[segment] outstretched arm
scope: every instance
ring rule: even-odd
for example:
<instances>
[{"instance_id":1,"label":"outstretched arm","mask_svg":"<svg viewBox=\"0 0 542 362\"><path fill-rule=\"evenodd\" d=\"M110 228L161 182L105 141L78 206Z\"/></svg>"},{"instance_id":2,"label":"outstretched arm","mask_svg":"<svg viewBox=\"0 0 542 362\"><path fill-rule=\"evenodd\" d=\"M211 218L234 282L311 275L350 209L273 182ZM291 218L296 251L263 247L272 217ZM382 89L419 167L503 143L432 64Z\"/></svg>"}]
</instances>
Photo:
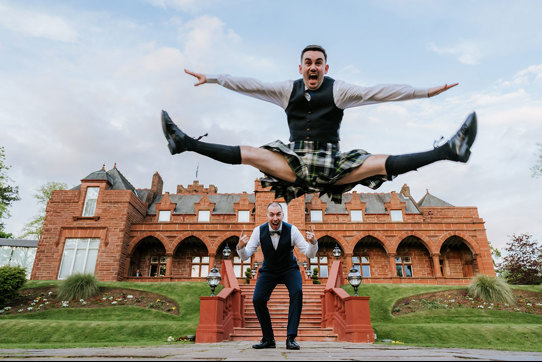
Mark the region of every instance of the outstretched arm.
<instances>
[{"instance_id":1,"label":"outstretched arm","mask_svg":"<svg viewBox=\"0 0 542 362\"><path fill-rule=\"evenodd\" d=\"M293 85L293 81L275 82L271 83L267 82L262 82L253 78L239 77L235 77L228 75L219 75L217 76L207 75L190 71L185 68L185 73L191 75L197 79L197 82L193 86L199 86L206 83L217 83L222 86L233 91L262 100L275 104L285 109L287 106Z\"/></svg>"},{"instance_id":2,"label":"outstretched arm","mask_svg":"<svg viewBox=\"0 0 542 362\"><path fill-rule=\"evenodd\" d=\"M453 83L455 84L445 84L444 86L440 86L428 89L428 97L432 97L437 95L445 91L458 85L458 83Z\"/></svg>"},{"instance_id":3,"label":"outstretched arm","mask_svg":"<svg viewBox=\"0 0 542 362\"><path fill-rule=\"evenodd\" d=\"M422 98L432 97L456 86L458 83L430 88L417 88L407 85L398 85L388 84L365 87L347 83L343 81L335 81L333 90L335 103L339 109L343 109L365 105L383 102L401 101Z\"/></svg>"}]
</instances>

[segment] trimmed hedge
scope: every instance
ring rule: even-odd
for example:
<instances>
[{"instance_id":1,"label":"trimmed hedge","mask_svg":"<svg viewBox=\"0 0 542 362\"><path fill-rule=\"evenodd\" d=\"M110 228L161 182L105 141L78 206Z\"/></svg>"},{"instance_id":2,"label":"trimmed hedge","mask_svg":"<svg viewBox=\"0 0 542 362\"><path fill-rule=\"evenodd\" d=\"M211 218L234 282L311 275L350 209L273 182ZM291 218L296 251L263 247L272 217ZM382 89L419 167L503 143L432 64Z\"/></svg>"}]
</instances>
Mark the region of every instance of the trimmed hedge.
<instances>
[{"instance_id":1,"label":"trimmed hedge","mask_svg":"<svg viewBox=\"0 0 542 362\"><path fill-rule=\"evenodd\" d=\"M19 266L4 266L0 268L0 307L2 307L6 304L17 295L18 291L24 284L26 280L26 269Z\"/></svg>"}]
</instances>

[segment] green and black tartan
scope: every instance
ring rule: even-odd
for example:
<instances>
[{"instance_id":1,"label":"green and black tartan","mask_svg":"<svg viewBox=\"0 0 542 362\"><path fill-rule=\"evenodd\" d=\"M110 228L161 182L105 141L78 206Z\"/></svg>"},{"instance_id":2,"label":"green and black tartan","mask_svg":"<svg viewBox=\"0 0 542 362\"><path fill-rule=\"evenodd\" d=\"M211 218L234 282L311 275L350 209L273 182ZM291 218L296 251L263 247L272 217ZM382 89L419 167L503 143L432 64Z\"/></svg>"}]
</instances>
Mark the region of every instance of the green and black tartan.
<instances>
[{"instance_id":1,"label":"green and black tartan","mask_svg":"<svg viewBox=\"0 0 542 362\"><path fill-rule=\"evenodd\" d=\"M366 186L372 189L377 189L382 183L392 179L387 176L373 176L354 183L343 185L334 185L334 183L348 174L363 163L371 154L361 149L353 150L346 153L341 153L337 144L314 141L300 141L292 142L287 145L280 141L280 139L260 147L268 150L282 154L298 178L294 184L277 179L267 174L260 180L262 187L270 187L275 193L276 198L284 197L287 203L303 194L312 193L320 193L320 197L326 193L334 203L341 203L343 193L348 192L358 184Z\"/></svg>"}]
</instances>

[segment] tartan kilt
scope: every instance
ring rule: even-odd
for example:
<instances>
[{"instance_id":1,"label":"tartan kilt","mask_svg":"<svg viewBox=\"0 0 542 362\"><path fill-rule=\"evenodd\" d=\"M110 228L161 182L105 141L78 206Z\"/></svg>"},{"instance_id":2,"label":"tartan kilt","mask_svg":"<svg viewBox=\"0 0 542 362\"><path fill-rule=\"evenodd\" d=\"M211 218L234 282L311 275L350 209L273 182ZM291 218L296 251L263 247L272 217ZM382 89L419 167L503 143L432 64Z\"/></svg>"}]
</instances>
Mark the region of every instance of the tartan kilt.
<instances>
[{"instance_id":1,"label":"tartan kilt","mask_svg":"<svg viewBox=\"0 0 542 362\"><path fill-rule=\"evenodd\" d=\"M298 178L293 184L275 178L267 174L259 180L263 187L270 187L275 193L275 198L283 197L287 203L304 194L312 193L327 194L334 203L341 203L343 193L348 192L358 184L363 185L372 189L377 189L384 182L392 179L385 175L373 176L350 184L340 185L334 185L334 183L351 172L365 161L371 154L364 150L358 149L344 153L340 152L338 144L326 143L315 141L298 141L292 142L287 145L277 140L260 147L268 150L282 154Z\"/></svg>"}]
</instances>

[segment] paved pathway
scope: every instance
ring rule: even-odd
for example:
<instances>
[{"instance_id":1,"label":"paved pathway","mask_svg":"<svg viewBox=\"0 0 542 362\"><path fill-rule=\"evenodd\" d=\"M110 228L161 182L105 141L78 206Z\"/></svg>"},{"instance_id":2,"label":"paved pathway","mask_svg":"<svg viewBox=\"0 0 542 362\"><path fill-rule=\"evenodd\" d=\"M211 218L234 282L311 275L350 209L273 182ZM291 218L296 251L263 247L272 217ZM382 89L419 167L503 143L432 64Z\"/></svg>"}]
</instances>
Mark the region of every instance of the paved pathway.
<instances>
[{"instance_id":1,"label":"paved pathway","mask_svg":"<svg viewBox=\"0 0 542 362\"><path fill-rule=\"evenodd\" d=\"M444 360L485 360L508 361L514 360L531 361L542 361L542 353L487 350L454 349L413 347L401 345L365 344L356 344L340 342L299 342L302 350L289 352L281 342L276 349L255 350L250 347L254 342L244 342L225 342L213 344L184 344L147 347L76 348L70 349L0 349L0 359L19 360L56 360L68 358L91 361L110 360L193 360L248 361L271 360L302 360L306 361L317 360Z\"/></svg>"}]
</instances>

